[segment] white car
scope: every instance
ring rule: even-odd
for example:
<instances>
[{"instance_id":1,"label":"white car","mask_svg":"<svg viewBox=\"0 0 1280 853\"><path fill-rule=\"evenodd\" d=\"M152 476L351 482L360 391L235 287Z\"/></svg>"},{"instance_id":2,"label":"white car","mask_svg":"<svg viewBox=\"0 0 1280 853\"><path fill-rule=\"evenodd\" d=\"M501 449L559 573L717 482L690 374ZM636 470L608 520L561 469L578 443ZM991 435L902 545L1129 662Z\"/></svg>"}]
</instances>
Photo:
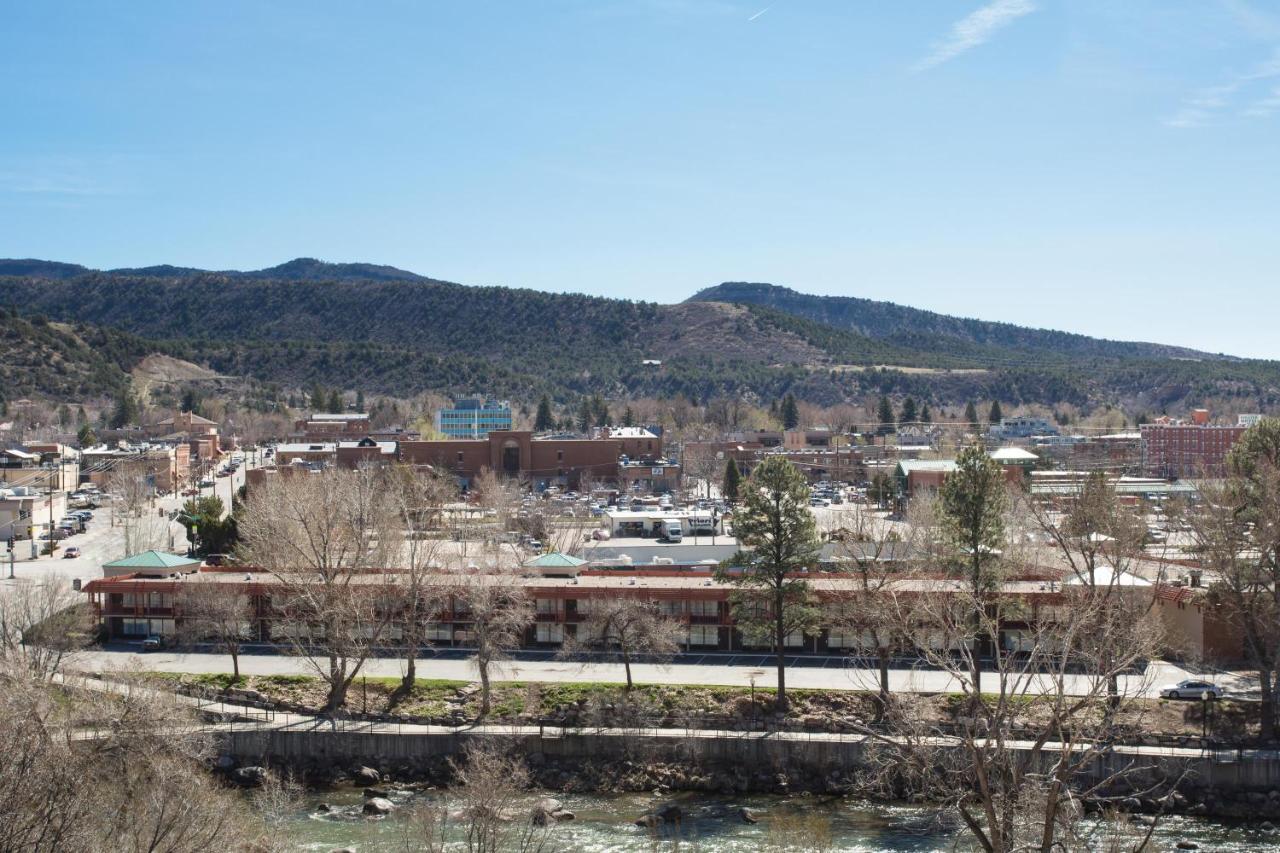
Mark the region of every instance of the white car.
<instances>
[{"instance_id":1,"label":"white car","mask_svg":"<svg viewBox=\"0 0 1280 853\"><path fill-rule=\"evenodd\" d=\"M1176 684L1162 686L1159 691L1160 698L1172 699L1201 700L1204 693L1210 694L1214 700L1223 699L1224 691L1217 685L1204 681L1189 679Z\"/></svg>"}]
</instances>

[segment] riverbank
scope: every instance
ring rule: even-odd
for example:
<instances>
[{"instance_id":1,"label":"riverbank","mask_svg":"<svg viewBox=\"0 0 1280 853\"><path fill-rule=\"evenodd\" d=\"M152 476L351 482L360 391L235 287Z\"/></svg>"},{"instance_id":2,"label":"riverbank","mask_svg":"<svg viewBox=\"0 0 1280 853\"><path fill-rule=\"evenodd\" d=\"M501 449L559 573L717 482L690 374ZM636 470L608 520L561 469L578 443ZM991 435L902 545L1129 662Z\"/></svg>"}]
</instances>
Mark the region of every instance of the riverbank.
<instances>
[{"instance_id":1,"label":"riverbank","mask_svg":"<svg viewBox=\"0 0 1280 853\"><path fill-rule=\"evenodd\" d=\"M764 678L757 687L678 684L638 684L629 693L618 683L494 681L488 724L535 725L542 723L573 727L639 724L658 727L709 726L745 731L768 726L828 732L855 732L875 719L876 705L874 692L791 689L786 715L777 714L774 693ZM417 679L408 694L399 691L400 679L384 677L359 678L348 693L345 715L360 720L454 726L473 725L481 721L479 685L467 680ZM1203 703L1154 699L1128 699L1118 721L1122 743L1200 745L1203 733L1220 746L1217 734L1229 732L1244 745L1257 729L1257 703L1222 700L1214 704L1206 721ZM159 672L154 676L190 695L239 698L279 710L312 715L320 712L325 698L325 685L316 677L304 675L247 675L234 683L229 673L200 674ZM960 694L940 693L918 696L913 707L917 720L946 729L966 713ZM1014 725L1037 726L1030 702L1026 719L1013 719Z\"/></svg>"},{"instance_id":2,"label":"riverbank","mask_svg":"<svg viewBox=\"0 0 1280 853\"><path fill-rule=\"evenodd\" d=\"M877 739L853 734L786 732L741 733L701 729L608 729L576 730L497 726L456 728L296 720L283 725L241 724L219 729L219 747L227 761L275 766L317 785L342 784L360 766L396 783L447 787L455 783L453 764L474 743L494 745L527 763L532 784L559 792L691 791L726 795L756 793L854 796L885 800L900 800L912 788L894 775L893 756ZM1115 809L1136 814L1181 814L1280 821L1280 757L1273 755L1222 755L1191 749L1115 747L1097 753L1073 777L1073 786L1094 790L1085 807ZM1007 741L1004 749L1029 772L1044 772L1053 766L1059 745ZM930 747L941 762L965 761L962 745L942 740Z\"/></svg>"}]
</instances>

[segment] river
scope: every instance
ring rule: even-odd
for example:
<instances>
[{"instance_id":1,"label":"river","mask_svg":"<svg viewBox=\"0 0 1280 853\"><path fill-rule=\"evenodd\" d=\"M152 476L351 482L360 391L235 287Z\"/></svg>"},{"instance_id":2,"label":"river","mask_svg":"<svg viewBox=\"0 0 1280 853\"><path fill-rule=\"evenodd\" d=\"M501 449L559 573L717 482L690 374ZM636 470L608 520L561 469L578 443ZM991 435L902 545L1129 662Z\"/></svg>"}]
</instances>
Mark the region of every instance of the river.
<instances>
[{"instance_id":1,"label":"river","mask_svg":"<svg viewBox=\"0 0 1280 853\"><path fill-rule=\"evenodd\" d=\"M941 821L936 811L918 806L891 805L823 797L762 795L726 798L704 795L677 795L660 798L646 794L617 795L555 795L577 818L557 825L545 850L590 853L621 853L625 851L698 851L710 853L806 849L780 846L783 840L793 844L808 832L829 837L828 851L935 851L971 849L961 827ZM281 827L299 851L326 851L349 846L362 853L404 851L406 823L394 814L386 818L367 818L360 814L364 798L359 789L342 788L306 796L305 805ZM1252 825L1222 823L1194 818L1172 817L1162 820L1153 839L1152 850L1173 850L1177 841L1192 841L1205 851L1241 851L1280 850L1280 835ZM634 825L634 821L659 803L677 802L685 814L677 840ZM417 798L435 795L393 791L391 798L402 810ZM744 805L761 815L758 825L745 824L738 814ZM770 816L788 815L787 826L770 828ZM331 806L329 813L318 811L321 801Z\"/></svg>"}]
</instances>

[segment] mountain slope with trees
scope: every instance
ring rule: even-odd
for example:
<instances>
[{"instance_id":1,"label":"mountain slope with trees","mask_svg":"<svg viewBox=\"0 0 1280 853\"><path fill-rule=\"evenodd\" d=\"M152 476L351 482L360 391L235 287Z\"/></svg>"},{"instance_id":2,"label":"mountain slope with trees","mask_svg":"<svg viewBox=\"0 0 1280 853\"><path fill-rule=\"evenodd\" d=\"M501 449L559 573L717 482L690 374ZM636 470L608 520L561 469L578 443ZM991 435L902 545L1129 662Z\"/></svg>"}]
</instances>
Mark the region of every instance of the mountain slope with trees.
<instances>
[{"instance_id":1,"label":"mountain slope with trees","mask_svg":"<svg viewBox=\"0 0 1280 853\"><path fill-rule=\"evenodd\" d=\"M150 349L149 345L131 336L91 326L53 323L42 316L23 317L8 309L0 309L0 399L14 400L31 396L43 396L67 400L116 393L128 385L127 370Z\"/></svg>"},{"instance_id":2,"label":"mountain slope with trees","mask_svg":"<svg viewBox=\"0 0 1280 853\"><path fill-rule=\"evenodd\" d=\"M114 394L120 380L145 354L158 353L198 364L218 373L300 388L315 384L399 395L422 392L473 393L477 390L534 404L543 393L563 402L588 393L610 397L684 395L699 402L724 395L774 401L788 394L821 406L864 399L869 395L909 396L938 405L962 405L970 399L1085 406L1123 401L1148 411L1226 397L1240 398L1242 407L1265 409L1280 404L1280 366L1271 362L1188 357L1192 351L1152 344L1133 344L950 318L862 299L877 311L841 326L839 312L809 310L829 303L779 288L764 293L787 298L732 301L739 291L722 287L675 306L501 287L469 287L367 264L329 264L301 259L265 271L217 273L159 266L126 272L76 271L76 266L39 261L0 261L0 304L74 325L80 338L99 335L79 384L60 381L55 359L31 356L17 372L30 377L14 386L49 393L79 388ZM48 345L30 322L20 330L26 352Z\"/></svg>"},{"instance_id":3,"label":"mountain slope with trees","mask_svg":"<svg viewBox=\"0 0 1280 853\"><path fill-rule=\"evenodd\" d=\"M763 283L727 282L701 291L690 298L688 302L719 302L770 307L792 315L909 347L927 347L931 338L936 348L938 338L946 339L949 346L976 346L965 351L977 356L995 357L1010 350L1039 353L1061 357L1177 358L1221 359L1226 357L1181 347L1150 343L1113 341L1060 331L1024 327L1011 324L956 317L871 299L804 294L781 286Z\"/></svg>"}]
</instances>

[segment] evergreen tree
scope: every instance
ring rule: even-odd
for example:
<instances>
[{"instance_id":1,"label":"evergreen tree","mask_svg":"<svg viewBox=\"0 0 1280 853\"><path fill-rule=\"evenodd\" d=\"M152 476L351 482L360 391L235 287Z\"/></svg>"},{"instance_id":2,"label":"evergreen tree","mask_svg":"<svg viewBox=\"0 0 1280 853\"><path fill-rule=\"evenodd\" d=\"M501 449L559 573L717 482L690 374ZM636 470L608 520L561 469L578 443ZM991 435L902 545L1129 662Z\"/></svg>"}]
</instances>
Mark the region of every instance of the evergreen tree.
<instances>
[{"instance_id":1,"label":"evergreen tree","mask_svg":"<svg viewBox=\"0 0 1280 853\"><path fill-rule=\"evenodd\" d=\"M78 445L82 448L90 447L97 443L97 437L90 424L86 422L79 427L77 434L77 439Z\"/></svg>"},{"instance_id":2,"label":"evergreen tree","mask_svg":"<svg viewBox=\"0 0 1280 853\"><path fill-rule=\"evenodd\" d=\"M727 461L723 480L722 493L724 498L731 501L737 501L740 491L741 475L735 460L731 455Z\"/></svg>"},{"instance_id":3,"label":"evergreen tree","mask_svg":"<svg viewBox=\"0 0 1280 853\"><path fill-rule=\"evenodd\" d=\"M987 605L1000 584L996 569L1004 542L1004 513L1008 500L1003 468L986 453L980 443L962 449L957 457L955 470L948 474L939 490L943 526L956 565L965 577L970 606L974 608L972 620L975 636L985 631L982 627ZM972 668L972 695L981 694L981 666L979 657L975 653Z\"/></svg>"},{"instance_id":4,"label":"evergreen tree","mask_svg":"<svg viewBox=\"0 0 1280 853\"><path fill-rule=\"evenodd\" d=\"M1001 423L1003 416L999 401L995 399L992 403L989 414L988 420L991 425L997 425Z\"/></svg>"},{"instance_id":5,"label":"evergreen tree","mask_svg":"<svg viewBox=\"0 0 1280 853\"><path fill-rule=\"evenodd\" d=\"M609 419L609 412L608 407L601 395L597 394L592 397L591 404L593 421L595 426L600 427L604 427L608 425Z\"/></svg>"},{"instance_id":6,"label":"evergreen tree","mask_svg":"<svg viewBox=\"0 0 1280 853\"><path fill-rule=\"evenodd\" d=\"M979 426L975 403L971 400L966 405L964 416L965 421L970 428L977 429Z\"/></svg>"},{"instance_id":7,"label":"evergreen tree","mask_svg":"<svg viewBox=\"0 0 1280 853\"><path fill-rule=\"evenodd\" d=\"M926 402L922 407L920 414L920 422L925 425L928 425L932 423L932 417L930 409Z\"/></svg>"},{"instance_id":8,"label":"evergreen tree","mask_svg":"<svg viewBox=\"0 0 1280 853\"><path fill-rule=\"evenodd\" d=\"M308 396L309 398L309 405L314 413L321 413L326 410L328 398L324 389L318 382L312 389Z\"/></svg>"},{"instance_id":9,"label":"evergreen tree","mask_svg":"<svg viewBox=\"0 0 1280 853\"><path fill-rule=\"evenodd\" d=\"M789 393L784 397L780 412L780 416L784 429L790 430L796 428L799 424L800 419L797 404L793 394Z\"/></svg>"},{"instance_id":10,"label":"evergreen tree","mask_svg":"<svg viewBox=\"0 0 1280 853\"><path fill-rule=\"evenodd\" d=\"M115 430L127 426L136 424L140 415L138 404L131 391L125 389L116 399L112 414L108 425Z\"/></svg>"},{"instance_id":11,"label":"evergreen tree","mask_svg":"<svg viewBox=\"0 0 1280 853\"><path fill-rule=\"evenodd\" d=\"M203 416L202 405L202 400L198 391L192 387L188 387L184 391L180 404L181 411L189 412Z\"/></svg>"},{"instance_id":12,"label":"evergreen tree","mask_svg":"<svg viewBox=\"0 0 1280 853\"><path fill-rule=\"evenodd\" d=\"M635 426L635 416L633 411L629 405L624 410L622 421L622 425L626 427L631 427Z\"/></svg>"},{"instance_id":13,"label":"evergreen tree","mask_svg":"<svg viewBox=\"0 0 1280 853\"><path fill-rule=\"evenodd\" d=\"M366 400L363 390L357 390L356 407L357 412L363 413L365 412Z\"/></svg>"},{"instance_id":14,"label":"evergreen tree","mask_svg":"<svg viewBox=\"0 0 1280 853\"><path fill-rule=\"evenodd\" d=\"M343 412L345 408L341 394L336 388L330 392L328 400L328 412L338 414Z\"/></svg>"},{"instance_id":15,"label":"evergreen tree","mask_svg":"<svg viewBox=\"0 0 1280 853\"><path fill-rule=\"evenodd\" d=\"M892 405L887 395L881 395L879 400L877 418L878 422L877 433L883 435L894 431L895 417Z\"/></svg>"},{"instance_id":16,"label":"evergreen tree","mask_svg":"<svg viewBox=\"0 0 1280 853\"><path fill-rule=\"evenodd\" d=\"M801 571L815 568L820 546L814 517L808 506L809 488L804 474L784 457L771 455L757 466L745 490L744 505L735 515L734 532L744 549L727 562L741 571L717 570L718 580L736 587L732 597L735 620L752 642L772 644L776 658L777 676L776 704L779 711L787 710L785 675L786 640L790 636L814 630L821 612Z\"/></svg>"},{"instance_id":17,"label":"evergreen tree","mask_svg":"<svg viewBox=\"0 0 1280 853\"><path fill-rule=\"evenodd\" d=\"M554 429L555 423L549 399L547 395L543 394L538 404L535 419L534 427L535 431L542 432L548 431Z\"/></svg>"},{"instance_id":18,"label":"evergreen tree","mask_svg":"<svg viewBox=\"0 0 1280 853\"><path fill-rule=\"evenodd\" d=\"M577 428L578 432L585 433L590 427L593 421L593 411L589 399L583 398L578 411L577 420Z\"/></svg>"},{"instance_id":19,"label":"evergreen tree","mask_svg":"<svg viewBox=\"0 0 1280 853\"><path fill-rule=\"evenodd\" d=\"M907 424L912 424L918 421L919 416L915 400L911 397L907 397L903 404L899 417L900 423Z\"/></svg>"}]
</instances>

